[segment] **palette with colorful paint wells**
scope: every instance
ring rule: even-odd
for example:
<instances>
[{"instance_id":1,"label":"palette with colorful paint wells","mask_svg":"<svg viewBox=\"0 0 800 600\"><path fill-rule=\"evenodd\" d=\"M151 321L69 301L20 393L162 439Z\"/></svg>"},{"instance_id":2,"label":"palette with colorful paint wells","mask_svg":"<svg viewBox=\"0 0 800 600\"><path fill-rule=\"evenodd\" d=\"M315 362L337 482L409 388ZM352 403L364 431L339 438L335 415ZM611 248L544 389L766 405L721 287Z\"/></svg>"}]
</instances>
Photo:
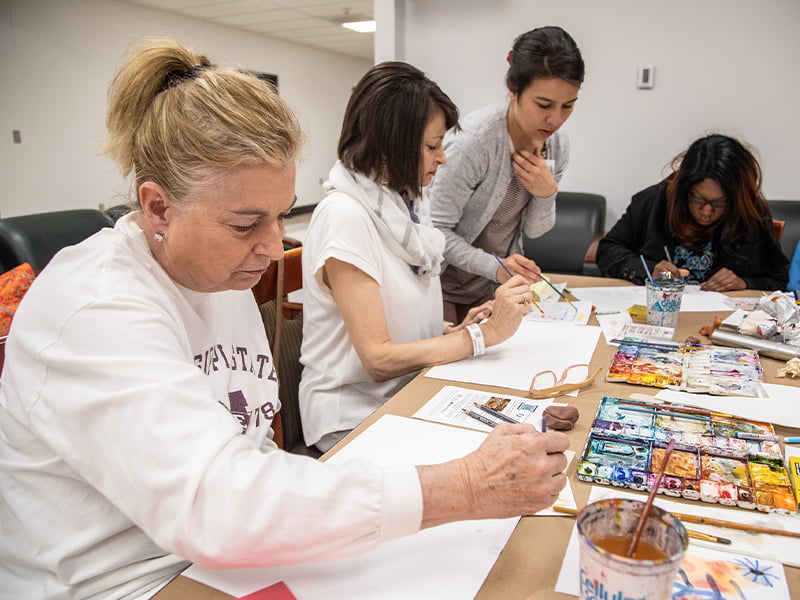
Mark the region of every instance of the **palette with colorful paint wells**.
<instances>
[{"instance_id":1,"label":"palette with colorful paint wells","mask_svg":"<svg viewBox=\"0 0 800 600\"><path fill-rule=\"evenodd\" d=\"M660 342L656 343L642 341L622 340L616 352L606 377L607 381L622 382L679 390L688 392L725 395L761 396L759 383L763 380L763 372L757 351L748 349Z\"/></svg>"},{"instance_id":2,"label":"palette with colorful paint wells","mask_svg":"<svg viewBox=\"0 0 800 600\"><path fill-rule=\"evenodd\" d=\"M798 509L773 426L769 423L754 421L714 412L673 404L665 405L603 396L577 468L577 477L583 481L649 492L655 480L669 441L675 439L675 448L668 462L658 492L670 496L767 512L792 513Z\"/></svg>"}]
</instances>

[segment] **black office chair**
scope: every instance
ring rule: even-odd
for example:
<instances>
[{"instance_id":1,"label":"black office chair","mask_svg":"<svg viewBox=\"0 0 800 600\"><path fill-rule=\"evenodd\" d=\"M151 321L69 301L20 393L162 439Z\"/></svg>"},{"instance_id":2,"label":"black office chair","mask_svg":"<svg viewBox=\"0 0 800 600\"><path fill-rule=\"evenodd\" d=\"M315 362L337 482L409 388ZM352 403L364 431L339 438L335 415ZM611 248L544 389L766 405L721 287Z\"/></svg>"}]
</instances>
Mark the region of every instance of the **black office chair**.
<instances>
[{"instance_id":1,"label":"black office chair","mask_svg":"<svg viewBox=\"0 0 800 600\"><path fill-rule=\"evenodd\" d=\"M800 200L768 200L768 202L773 220L784 221L785 223L780 244L784 254L791 260L800 239Z\"/></svg>"},{"instance_id":2,"label":"black office chair","mask_svg":"<svg viewBox=\"0 0 800 600\"><path fill-rule=\"evenodd\" d=\"M606 206L606 198L598 194L578 192L563 192L559 191L556 200L556 222L554 228L542 236L535 238L523 237L524 255L536 261L543 271L549 273L593 275L592 265L585 264L586 253L593 241L604 234Z\"/></svg>"},{"instance_id":3,"label":"black office chair","mask_svg":"<svg viewBox=\"0 0 800 600\"><path fill-rule=\"evenodd\" d=\"M108 218L114 223L122 217L134 210L134 206L129 203L127 204L121 204L112 206L108 208L103 211Z\"/></svg>"},{"instance_id":4,"label":"black office chair","mask_svg":"<svg viewBox=\"0 0 800 600\"><path fill-rule=\"evenodd\" d=\"M42 270L55 254L64 247L78 243L105 227L113 227L113 221L100 211L91 209L68 210L19 216L0 219L0 264L5 271L27 262L36 270Z\"/></svg>"}]
</instances>

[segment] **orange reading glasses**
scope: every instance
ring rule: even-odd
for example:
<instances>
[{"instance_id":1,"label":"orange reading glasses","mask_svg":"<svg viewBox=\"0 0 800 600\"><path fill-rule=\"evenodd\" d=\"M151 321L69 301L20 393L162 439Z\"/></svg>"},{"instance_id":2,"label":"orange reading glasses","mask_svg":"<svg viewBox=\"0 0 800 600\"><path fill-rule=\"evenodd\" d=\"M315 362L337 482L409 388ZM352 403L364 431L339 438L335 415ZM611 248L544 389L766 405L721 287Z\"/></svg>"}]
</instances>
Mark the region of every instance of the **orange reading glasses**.
<instances>
[{"instance_id":1,"label":"orange reading glasses","mask_svg":"<svg viewBox=\"0 0 800 600\"><path fill-rule=\"evenodd\" d=\"M589 376L589 364L574 364L565 368L560 377L552 370L548 370L542 371L534 375L528 392L528 396L533 399L541 399L554 398L591 385L603 367L599 367ZM568 383L564 383L573 369L583 369L586 369L587 377L581 381ZM546 375L552 375L553 385L549 387L537 388L537 379Z\"/></svg>"}]
</instances>

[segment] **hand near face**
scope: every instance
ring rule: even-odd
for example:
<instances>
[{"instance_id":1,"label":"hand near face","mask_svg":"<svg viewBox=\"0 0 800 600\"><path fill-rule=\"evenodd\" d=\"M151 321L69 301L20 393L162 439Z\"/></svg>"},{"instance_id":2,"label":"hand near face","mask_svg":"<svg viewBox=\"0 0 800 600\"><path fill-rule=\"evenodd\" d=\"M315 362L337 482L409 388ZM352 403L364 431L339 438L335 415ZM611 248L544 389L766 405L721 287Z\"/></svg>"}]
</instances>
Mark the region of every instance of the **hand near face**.
<instances>
[{"instance_id":1,"label":"hand near face","mask_svg":"<svg viewBox=\"0 0 800 600\"><path fill-rule=\"evenodd\" d=\"M527 191L535 196L544 198L549 197L556 193L558 188L555 178L550 168L538 149L535 154L527 150L521 150L514 153L513 158L513 168L518 178Z\"/></svg>"},{"instance_id":2,"label":"hand near face","mask_svg":"<svg viewBox=\"0 0 800 600\"><path fill-rule=\"evenodd\" d=\"M701 290L721 292L744 289L748 288L746 282L732 271L726 268L722 268L700 286Z\"/></svg>"},{"instance_id":3,"label":"hand near face","mask_svg":"<svg viewBox=\"0 0 800 600\"><path fill-rule=\"evenodd\" d=\"M514 254L502 260L505 267L514 275L519 275L523 277L530 283L534 283L540 279L541 268L534 261L519 254ZM498 266L496 273L496 281L503 284L511 278L503 267Z\"/></svg>"}]
</instances>

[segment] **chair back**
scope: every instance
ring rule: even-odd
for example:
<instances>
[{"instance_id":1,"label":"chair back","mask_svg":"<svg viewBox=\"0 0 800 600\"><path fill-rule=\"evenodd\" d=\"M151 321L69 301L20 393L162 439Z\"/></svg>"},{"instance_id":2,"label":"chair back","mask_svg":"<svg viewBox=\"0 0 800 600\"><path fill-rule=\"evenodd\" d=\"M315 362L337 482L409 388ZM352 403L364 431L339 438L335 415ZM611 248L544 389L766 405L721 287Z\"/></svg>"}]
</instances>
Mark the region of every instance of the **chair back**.
<instances>
[{"instance_id":1,"label":"chair back","mask_svg":"<svg viewBox=\"0 0 800 600\"><path fill-rule=\"evenodd\" d=\"M282 260L273 262L252 291L259 306L278 375L281 408L273 422L277 444L290 452L318 457L321 453L314 448L308 448L304 443L299 407L298 390L303 367L299 360L302 340L302 305L286 301L286 294L302 288L302 246L286 251Z\"/></svg>"},{"instance_id":2,"label":"chair back","mask_svg":"<svg viewBox=\"0 0 800 600\"><path fill-rule=\"evenodd\" d=\"M282 293L280 297L302 288L302 246L285 251L283 259L279 261L272 261L265 273L253 288L253 292L257 303L260 305L271 300L278 299L279 285L282 285ZM279 269L282 269L282 274L279 274Z\"/></svg>"},{"instance_id":3,"label":"chair back","mask_svg":"<svg viewBox=\"0 0 800 600\"><path fill-rule=\"evenodd\" d=\"M523 237L524 254L538 264L545 273L585 274L585 257L592 242L603 235L605 224L606 200L604 196L598 194L578 192L563 192L559 191L556 200L556 223L552 230L537 238Z\"/></svg>"},{"instance_id":4,"label":"chair back","mask_svg":"<svg viewBox=\"0 0 800 600\"><path fill-rule=\"evenodd\" d=\"M784 225L781 237L777 240L780 244L783 252L786 257L791 259L800 238L800 200L768 200L770 211L774 221L783 221Z\"/></svg>"},{"instance_id":5,"label":"chair back","mask_svg":"<svg viewBox=\"0 0 800 600\"><path fill-rule=\"evenodd\" d=\"M114 222L103 213L92 209L76 209L19 216L0 219L0 263L5 271L27 262L37 271L43 269L60 249L80 242L89 237L104 227L112 227Z\"/></svg>"}]
</instances>

